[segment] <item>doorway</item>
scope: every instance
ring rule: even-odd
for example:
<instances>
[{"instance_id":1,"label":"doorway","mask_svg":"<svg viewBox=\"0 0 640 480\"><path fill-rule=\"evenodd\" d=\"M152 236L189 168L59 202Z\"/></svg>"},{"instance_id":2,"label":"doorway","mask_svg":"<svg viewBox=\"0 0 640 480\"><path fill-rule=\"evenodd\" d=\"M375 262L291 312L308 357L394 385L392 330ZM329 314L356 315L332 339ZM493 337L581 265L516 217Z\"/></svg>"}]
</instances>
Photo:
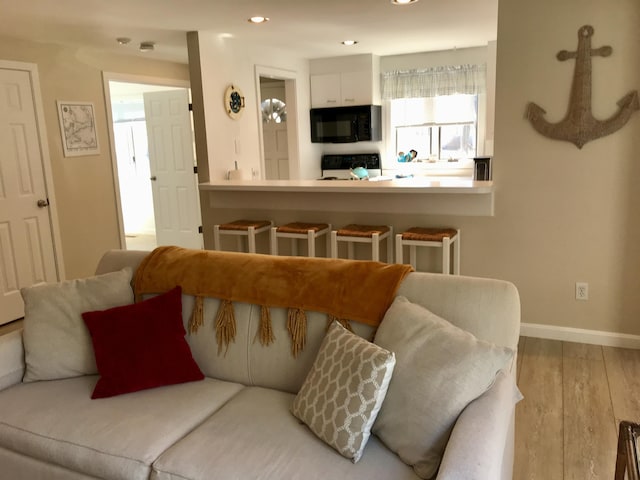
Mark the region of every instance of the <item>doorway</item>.
<instances>
[{"instance_id":1,"label":"doorway","mask_svg":"<svg viewBox=\"0 0 640 480\"><path fill-rule=\"evenodd\" d=\"M296 72L268 67L256 66L256 90L258 94L258 109L260 113L259 132L261 149L263 178L269 180L281 180L299 178L298 131L296 84L297 76Z\"/></svg>"},{"instance_id":2,"label":"doorway","mask_svg":"<svg viewBox=\"0 0 640 480\"><path fill-rule=\"evenodd\" d=\"M121 247L128 250L150 250L160 245L177 245L189 248L202 248L202 236L199 230L201 220L196 176L192 121L188 110L189 98L188 83L136 77L126 77L105 74L105 89L108 102L109 121L118 206Z\"/></svg>"}]
</instances>

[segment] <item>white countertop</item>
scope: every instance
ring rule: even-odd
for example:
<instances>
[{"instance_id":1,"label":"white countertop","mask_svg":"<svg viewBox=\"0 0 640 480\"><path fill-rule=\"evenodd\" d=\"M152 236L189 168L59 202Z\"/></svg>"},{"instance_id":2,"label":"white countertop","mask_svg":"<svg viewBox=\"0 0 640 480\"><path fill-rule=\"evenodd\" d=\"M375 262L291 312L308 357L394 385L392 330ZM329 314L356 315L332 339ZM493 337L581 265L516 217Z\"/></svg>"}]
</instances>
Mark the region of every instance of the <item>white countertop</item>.
<instances>
[{"instance_id":1,"label":"white countertop","mask_svg":"<svg viewBox=\"0 0 640 480\"><path fill-rule=\"evenodd\" d=\"M403 213L442 215L494 216L494 186L492 181L476 181L459 177L413 177L400 179L370 181L342 180L221 180L200 184L201 195L205 196L211 209L272 210L338 212Z\"/></svg>"},{"instance_id":2,"label":"white countertop","mask_svg":"<svg viewBox=\"0 0 640 480\"><path fill-rule=\"evenodd\" d=\"M453 177L414 177L398 179L372 181L342 180L222 180L199 184L202 191L219 191L304 192L350 193L437 194L489 194L493 192L493 181L474 181L469 179Z\"/></svg>"}]
</instances>

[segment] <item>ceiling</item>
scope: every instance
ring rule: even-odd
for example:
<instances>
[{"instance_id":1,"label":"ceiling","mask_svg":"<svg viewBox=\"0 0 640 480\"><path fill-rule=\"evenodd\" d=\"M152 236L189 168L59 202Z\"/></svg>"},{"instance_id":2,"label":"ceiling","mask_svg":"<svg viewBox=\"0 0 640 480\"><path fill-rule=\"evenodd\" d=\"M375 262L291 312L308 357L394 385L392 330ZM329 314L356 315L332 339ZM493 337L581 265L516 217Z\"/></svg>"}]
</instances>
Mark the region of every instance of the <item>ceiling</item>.
<instances>
[{"instance_id":1,"label":"ceiling","mask_svg":"<svg viewBox=\"0 0 640 480\"><path fill-rule=\"evenodd\" d=\"M384 55L443 50L485 45L496 38L498 0L421 0L408 6L395 6L386 0L58 0L0 0L0 35L103 51L116 52L187 63L186 31L210 31L236 40L241 44L255 44L283 50L302 58L315 58L365 53ZM144 41L156 41L155 51L144 53L138 52L138 44ZM270 22L253 26L246 19L256 15L270 17ZM127 45L118 45L116 37L128 37L133 40ZM357 46L345 47L340 42L347 39L358 40Z\"/></svg>"}]
</instances>

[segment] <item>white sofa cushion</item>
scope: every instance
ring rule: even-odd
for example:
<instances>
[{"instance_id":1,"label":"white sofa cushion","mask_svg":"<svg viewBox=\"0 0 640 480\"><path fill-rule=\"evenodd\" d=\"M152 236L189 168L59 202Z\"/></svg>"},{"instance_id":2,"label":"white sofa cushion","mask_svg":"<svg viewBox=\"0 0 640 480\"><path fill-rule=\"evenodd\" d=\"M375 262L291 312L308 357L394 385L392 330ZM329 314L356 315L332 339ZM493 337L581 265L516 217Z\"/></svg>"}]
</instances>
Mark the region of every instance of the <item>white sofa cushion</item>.
<instances>
[{"instance_id":1,"label":"white sofa cushion","mask_svg":"<svg viewBox=\"0 0 640 480\"><path fill-rule=\"evenodd\" d=\"M26 369L23 382L58 379L97 373L97 369L90 335L81 316L83 312L106 309L133 303L133 292L130 286L132 271L129 267L120 271L92 277L30 287L20 289L25 305L24 331L23 335Z\"/></svg>"},{"instance_id":2,"label":"white sofa cushion","mask_svg":"<svg viewBox=\"0 0 640 480\"><path fill-rule=\"evenodd\" d=\"M258 387L247 387L234 397L222 408L191 433L165 452L153 465L152 480L167 480L294 479L317 480L335 479L346 480L366 479L377 480L414 480L418 478L412 470L375 438L371 437L360 461L354 464L324 443L290 413L290 408L294 398L294 394Z\"/></svg>"},{"instance_id":3,"label":"white sofa cushion","mask_svg":"<svg viewBox=\"0 0 640 480\"><path fill-rule=\"evenodd\" d=\"M505 347L498 347L477 339L470 333L460 329L421 306L410 302L404 297L398 296L387 312L375 336L375 343L396 353L397 365L383 405L372 431L393 451L408 464L413 466L417 474L424 479L434 478L452 429L459 415L469 403L489 389L499 371L509 366L514 354L513 350Z\"/></svg>"},{"instance_id":4,"label":"white sofa cushion","mask_svg":"<svg viewBox=\"0 0 640 480\"><path fill-rule=\"evenodd\" d=\"M347 458L352 459L354 463L359 460L370 436L370 430L384 400L395 363L394 354L350 332L337 322L333 322L322 343L316 359L300 391L293 402L292 413L307 425L320 438Z\"/></svg>"},{"instance_id":5,"label":"white sofa cushion","mask_svg":"<svg viewBox=\"0 0 640 480\"><path fill-rule=\"evenodd\" d=\"M245 387L208 378L203 381L167 386L99 400L91 400L90 396L98 376L84 376L69 379L21 384L0 392L0 446L43 462L61 466L86 475L106 479L147 480L150 473L151 465L161 453L190 432Z\"/></svg>"}]
</instances>

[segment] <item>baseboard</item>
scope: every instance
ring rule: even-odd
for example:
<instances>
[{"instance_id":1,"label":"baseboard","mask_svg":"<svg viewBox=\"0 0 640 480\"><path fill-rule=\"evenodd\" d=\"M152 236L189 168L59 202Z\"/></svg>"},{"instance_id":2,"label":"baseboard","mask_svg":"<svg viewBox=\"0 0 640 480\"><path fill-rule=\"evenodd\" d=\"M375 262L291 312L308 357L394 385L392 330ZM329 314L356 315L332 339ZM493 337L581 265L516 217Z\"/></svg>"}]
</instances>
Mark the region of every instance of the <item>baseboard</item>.
<instances>
[{"instance_id":1,"label":"baseboard","mask_svg":"<svg viewBox=\"0 0 640 480\"><path fill-rule=\"evenodd\" d=\"M538 324L522 323L520 332L521 336L565 341L623 348L640 349L640 336L627 334L565 327Z\"/></svg>"}]
</instances>

